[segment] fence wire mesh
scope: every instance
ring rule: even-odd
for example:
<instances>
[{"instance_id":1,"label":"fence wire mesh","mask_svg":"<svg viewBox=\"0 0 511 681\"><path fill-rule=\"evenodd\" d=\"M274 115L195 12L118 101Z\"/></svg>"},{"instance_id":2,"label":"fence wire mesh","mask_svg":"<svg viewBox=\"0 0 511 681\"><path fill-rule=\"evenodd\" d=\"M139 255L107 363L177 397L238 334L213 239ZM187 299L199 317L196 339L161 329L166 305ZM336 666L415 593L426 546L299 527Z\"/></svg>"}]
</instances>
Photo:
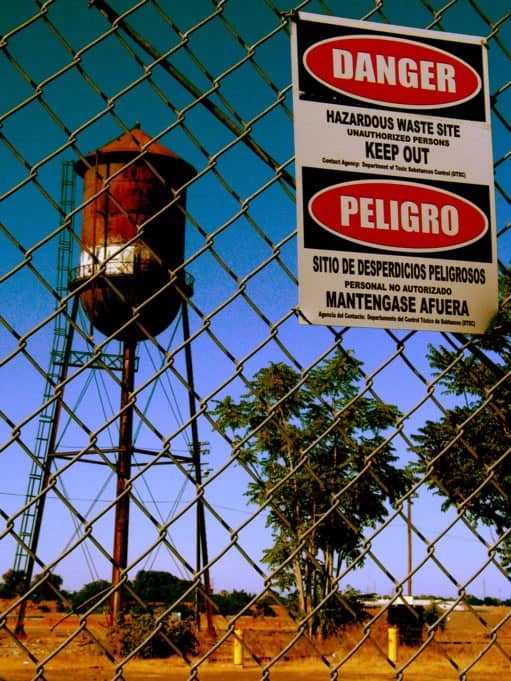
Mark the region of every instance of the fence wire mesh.
<instances>
[{"instance_id":1,"label":"fence wire mesh","mask_svg":"<svg viewBox=\"0 0 511 681\"><path fill-rule=\"evenodd\" d=\"M64 679L72 672L87 679L222 678L502 678L511 670L510 547L509 295L510 205L510 81L511 12L506 0L379 0L278 2L271 0L196 0L190 4L165 0L19 0L0 7L1 356L0 461L0 677L7 679ZM302 324L297 306L295 185L289 27L297 10L485 37L489 59L500 281L500 313L487 336ZM141 657L163 656L161 667L141 667ZM399 632L399 654L393 648L394 624Z\"/></svg>"}]
</instances>

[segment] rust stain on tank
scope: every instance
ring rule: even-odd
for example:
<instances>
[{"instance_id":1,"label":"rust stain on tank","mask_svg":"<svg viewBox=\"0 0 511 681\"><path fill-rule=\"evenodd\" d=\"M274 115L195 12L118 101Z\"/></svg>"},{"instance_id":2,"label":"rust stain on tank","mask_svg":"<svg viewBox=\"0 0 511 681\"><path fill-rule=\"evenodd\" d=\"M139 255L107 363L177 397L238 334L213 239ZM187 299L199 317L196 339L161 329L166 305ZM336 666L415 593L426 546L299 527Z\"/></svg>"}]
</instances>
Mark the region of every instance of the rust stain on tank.
<instances>
[{"instance_id":1,"label":"rust stain on tank","mask_svg":"<svg viewBox=\"0 0 511 681\"><path fill-rule=\"evenodd\" d=\"M186 284L183 270L185 230L185 190L181 190L177 200L175 192L196 175L194 168L137 127L76 162L75 169L84 180L83 201L82 246L80 264L73 286L85 285L80 294L81 303L93 325L103 333L124 340L143 340L164 330L176 316L183 299L172 281L176 272L176 285L188 296L192 291ZM139 307L137 321L129 323L134 309Z\"/></svg>"}]
</instances>

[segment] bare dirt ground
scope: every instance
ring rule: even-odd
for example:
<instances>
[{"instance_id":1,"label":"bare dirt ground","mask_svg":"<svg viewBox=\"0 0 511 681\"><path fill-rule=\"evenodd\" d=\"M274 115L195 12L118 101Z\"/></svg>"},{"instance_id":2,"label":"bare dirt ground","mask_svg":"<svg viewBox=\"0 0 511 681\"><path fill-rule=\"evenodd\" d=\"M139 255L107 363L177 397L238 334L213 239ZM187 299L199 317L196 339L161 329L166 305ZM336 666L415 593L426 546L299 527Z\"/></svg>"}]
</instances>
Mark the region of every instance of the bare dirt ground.
<instances>
[{"instance_id":1,"label":"bare dirt ground","mask_svg":"<svg viewBox=\"0 0 511 681\"><path fill-rule=\"evenodd\" d=\"M150 661L132 663L118 675L112 667L83 658L55 663L45 667L43 678L49 681L109 681L115 679L130 681L186 681L193 679L204 681L260 681L265 678L274 681L329 681L334 678L330 669L320 667L317 663L286 663L272 668L267 677L262 668L235 668L233 664L202 665L194 675L190 669L180 668L172 662ZM346 681L390 681L396 679L396 670L392 670L387 663L380 662L378 667L373 664L363 665L359 664L339 670L339 677ZM404 672L405 681L443 681L460 678L460 671L440 664L428 662L424 664L413 665L410 670ZM466 678L472 681L503 681L510 677L511 668L508 662L482 671L478 671L478 666L467 674ZM11 661L2 661L2 678L6 681L27 681L37 678L36 669L21 668Z\"/></svg>"},{"instance_id":2,"label":"bare dirt ground","mask_svg":"<svg viewBox=\"0 0 511 681\"><path fill-rule=\"evenodd\" d=\"M451 614L446 629L421 652L413 648L400 647L396 668L386 658L387 646L386 629L383 621L371 628L371 638L361 645L365 633L360 629L353 629L334 639L319 643L317 653L302 640L290 648L278 662L273 662L294 636L296 628L284 615L277 618L244 618L236 624L243 630L246 644L243 667L233 663L233 638L229 639L213 653L192 659L190 665L175 657L162 660L110 659L100 648L101 644L108 646L106 622L103 617L89 618L83 623L73 616L59 623L61 616L55 613L40 615L34 609L27 614L25 639L17 641L8 633L14 629L14 621L8 620L6 629L0 629L0 681L164 681L325 681L338 678L344 681L390 681L397 678L401 669L405 681L444 681L460 679L464 670L469 681L500 681L511 677L511 608L482 608L474 612L456 612ZM226 620L218 619L214 624L220 637L226 630ZM203 641L201 655L209 651L212 643Z\"/></svg>"}]
</instances>

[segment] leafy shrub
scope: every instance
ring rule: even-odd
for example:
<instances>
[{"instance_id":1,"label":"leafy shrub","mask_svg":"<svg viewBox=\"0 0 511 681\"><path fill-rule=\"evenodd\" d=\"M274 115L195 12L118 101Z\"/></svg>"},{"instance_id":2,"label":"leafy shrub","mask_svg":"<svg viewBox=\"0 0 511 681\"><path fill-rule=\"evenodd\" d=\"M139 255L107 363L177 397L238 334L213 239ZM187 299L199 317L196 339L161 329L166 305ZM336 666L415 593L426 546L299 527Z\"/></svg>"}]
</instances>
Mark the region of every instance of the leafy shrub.
<instances>
[{"instance_id":1,"label":"leafy shrub","mask_svg":"<svg viewBox=\"0 0 511 681\"><path fill-rule=\"evenodd\" d=\"M428 606L417 605L419 606L401 604L393 605L389 608L387 615L388 624L398 626L399 632L400 642L404 645L413 647L421 644L424 634L430 626L435 630L443 631L446 626L446 617L441 618L442 612L438 605L432 601Z\"/></svg>"},{"instance_id":2,"label":"leafy shrub","mask_svg":"<svg viewBox=\"0 0 511 681\"><path fill-rule=\"evenodd\" d=\"M277 617L274 608L273 610L274 601L268 597L264 597L259 599L255 605L256 616L273 617Z\"/></svg>"},{"instance_id":3,"label":"leafy shrub","mask_svg":"<svg viewBox=\"0 0 511 681\"><path fill-rule=\"evenodd\" d=\"M158 603L170 604L179 601L183 595L192 585L191 581L180 579L170 573L163 571L152 571L140 570L132 583L132 588L139 598L147 605ZM181 603L177 609L182 610Z\"/></svg>"},{"instance_id":4,"label":"leafy shrub","mask_svg":"<svg viewBox=\"0 0 511 681\"><path fill-rule=\"evenodd\" d=\"M312 633L325 639L331 636L336 636L351 626L362 623L370 617L363 603L362 596L357 590L348 585L345 590L333 594L312 620ZM286 607L291 616L297 619L303 617L298 605L296 592L288 596Z\"/></svg>"},{"instance_id":5,"label":"leafy shrub","mask_svg":"<svg viewBox=\"0 0 511 681\"><path fill-rule=\"evenodd\" d=\"M117 640L120 654L125 657L138 647L146 638L151 637L136 655L145 659L156 658L165 658L175 654L179 651L185 658L198 652L199 643L193 631L191 620L179 620L171 618L166 619L158 624L155 615L146 613L141 615L134 615L130 621L120 625L114 630L113 635Z\"/></svg>"},{"instance_id":6,"label":"leafy shrub","mask_svg":"<svg viewBox=\"0 0 511 681\"><path fill-rule=\"evenodd\" d=\"M237 615L249 603L254 599L254 595L242 590L234 590L230 592L224 590L217 594L213 595L213 600L218 613L225 616L232 615Z\"/></svg>"},{"instance_id":7,"label":"leafy shrub","mask_svg":"<svg viewBox=\"0 0 511 681\"><path fill-rule=\"evenodd\" d=\"M111 583L102 579L87 583L78 591L73 593L71 596L73 606L77 611L81 608L87 609L92 607L95 601L99 601L104 594L110 587ZM100 607L103 609L108 606L108 604L102 603Z\"/></svg>"},{"instance_id":8,"label":"leafy shrub","mask_svg":"<svg viewBox=\"0 0 511 681\"><path fill-rule=\"evenodd\" d=\"M55 574L39 574L34 577L31 583L31 587L37 587L32 593L31 598L34 603L39 603L42 601L60 601L63 594L62 591L63 578Z\"/></svg>"},{"instance_id":9,"label":"leafy shrub","mask_svg":"<svg viewBox=\"0 0 511 681\"><path fill-rule=\"evenodd\" d=\"M424 628L433 626L441 616L442 612L435 602L431 602L428 606L424 607L422 612L421 623ZM434 628L436 630L444 631L446 626L446 618L444 617L441 621L436 624Z\"/></svg>"},{"instance_id":10,"label":"leafy shrub","mask_svg":"<svg viewBox=\"0 0 511 681\"><path fill-rule=\"evenodd\" d=\"M344 592L340 592L329 600L328 605L321 610L319 614L319 621L320 623L319 632L323 638L337 635L353 625L362 623L368 619L368 614L362 602L360 593L349 585Z\"/></svg>"},{"instance_id":11,"label":"leafy shrub","mask_svg":"<svg viewBox=\"0 0 511 681\"><path fill-rule=\"evenodd\" d=\"M0 582L0 598L13 598L23 593L25 582L25 575L24 571L11 569L3 574L3 582Z\"/></svg>"}]
</instances>

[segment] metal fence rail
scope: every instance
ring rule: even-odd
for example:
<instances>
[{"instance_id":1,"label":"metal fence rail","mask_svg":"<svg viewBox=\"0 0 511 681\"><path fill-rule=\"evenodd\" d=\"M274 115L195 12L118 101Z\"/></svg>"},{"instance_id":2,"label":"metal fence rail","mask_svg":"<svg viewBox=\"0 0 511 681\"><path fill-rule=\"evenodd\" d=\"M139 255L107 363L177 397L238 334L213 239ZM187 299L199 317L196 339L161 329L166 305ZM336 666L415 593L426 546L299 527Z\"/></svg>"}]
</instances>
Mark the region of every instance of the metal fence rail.
<instances>
[{"instance_id":1,"label":"metal fence rail","mask_svg":"<svg viewBox=\"0 0 511 681\"><path fill-rule=\"evenodd\" d=\"M188 3L165 0L25 0L0 7L0 280L2 299L0 314L0 574L0 679L61 679L83 659L83 678L146 679L139 658L166 648L161 678L245 678L293 678L297 663L310 665L310 678L421 678L427 668L439 678L484 679L511 669L509 625L510 516L509 332L511 13L505 0L410 0L303 1L292 6L271 0L198 0ZM300 11L484 37L489 59L498 252L501 281L500 309L487 336L304 324L297 305L296 228L290 28ZM394 624L399 627L401 649L393 647Z\"/></svg>"}]
</instances>

